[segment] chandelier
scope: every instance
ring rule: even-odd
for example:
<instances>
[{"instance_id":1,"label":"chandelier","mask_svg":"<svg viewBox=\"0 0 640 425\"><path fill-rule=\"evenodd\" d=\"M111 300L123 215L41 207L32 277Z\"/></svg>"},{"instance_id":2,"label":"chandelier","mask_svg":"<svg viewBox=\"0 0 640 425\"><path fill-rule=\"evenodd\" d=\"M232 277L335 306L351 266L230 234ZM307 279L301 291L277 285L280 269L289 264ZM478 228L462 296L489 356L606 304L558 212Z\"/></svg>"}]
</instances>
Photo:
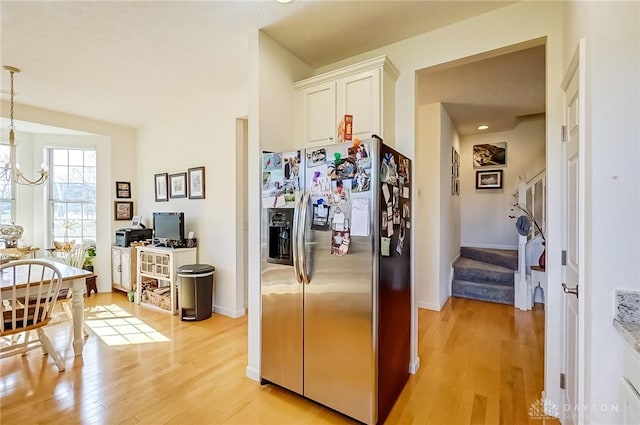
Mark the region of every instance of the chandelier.
<instances>
[{"instance_id":1,"label":"chandelier","mask_svg":"<svg viewBox=\"0 0 640 425\"><path fill-rule=\"evenodd\" d=\"M34 186L43 184L46 182L49 175L48 168L44 162L41 165L39 172L39 177L33 180L26 177L24 175L20 170L20 166L17 162L16 153L14 115L14 74L20 72L20 69L10 66L4 66L2 67L10 73L10 81L11 85L10 94L10 114L9 137L10 157L9 162L11 179L17 184Z\"/></svg>"}]
</instances>

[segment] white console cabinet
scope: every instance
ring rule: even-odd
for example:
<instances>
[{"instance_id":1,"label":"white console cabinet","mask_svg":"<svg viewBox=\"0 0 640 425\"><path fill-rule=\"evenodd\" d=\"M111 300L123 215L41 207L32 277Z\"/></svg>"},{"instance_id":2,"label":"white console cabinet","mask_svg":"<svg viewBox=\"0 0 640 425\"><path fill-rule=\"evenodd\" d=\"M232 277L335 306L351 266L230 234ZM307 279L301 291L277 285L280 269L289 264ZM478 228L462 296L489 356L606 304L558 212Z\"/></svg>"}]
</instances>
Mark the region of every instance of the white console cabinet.
<instances>
[{"instance_id":1,"label":"white console cabinet","mask_svg":"<svg viewBox=\"0 0 640 425\"><path fill-rule=\"evenodd\" d=\"M197 248L172 248L144 246L137 248L137 274L136 303L155 308L174 314L178 312L177 283L177 276L176 269L183 265L197 263Z\"/></svg>"},{"instance_id":2,"label":"white console cabinet","mask_svg":"<svg viewBox=\"0 0 640 425\"><path fill-rule=\"evenodd\" d=\"M353 138L364 139L370 138L373 134L389 138L388 143L395 137L395 82L399 74L397 69L383 56L370 60L309 78L295 83L295 110L294 131L301 148L336 143L338 139L338 125L346 114L353 115Z\"/></svg>"}]
</instances>

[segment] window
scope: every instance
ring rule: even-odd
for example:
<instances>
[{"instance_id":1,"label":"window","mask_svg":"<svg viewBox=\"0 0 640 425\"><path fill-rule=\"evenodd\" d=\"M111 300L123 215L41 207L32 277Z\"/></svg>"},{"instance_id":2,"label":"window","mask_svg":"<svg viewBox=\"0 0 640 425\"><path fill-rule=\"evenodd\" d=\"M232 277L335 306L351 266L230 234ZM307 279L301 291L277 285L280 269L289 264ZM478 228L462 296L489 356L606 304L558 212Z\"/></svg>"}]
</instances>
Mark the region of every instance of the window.
<instances>
[{"instance_id":1,"label":"window","mask_svg":"<svg viewBox=\"0 0 640 425\"><path fill-rule=\"evenodd\" d=\"M14 215L14 185L11 178L10 167L10 147L6 144L0 144L0 223L11 223L15 220Z\"/></svg>"},{"instance_id":2,"label":"window","mask_svg":"<svg viewBox=\"0 0 640 425\"><path fill-rule=\"evenodd\" d=\"M96 153L94 149L79 149L53 148L49 151L50 176L49 187L50 217L50 241L68 242L74 239L76 243L95 244L96 238Z\"/></svg>"}]
</instances>

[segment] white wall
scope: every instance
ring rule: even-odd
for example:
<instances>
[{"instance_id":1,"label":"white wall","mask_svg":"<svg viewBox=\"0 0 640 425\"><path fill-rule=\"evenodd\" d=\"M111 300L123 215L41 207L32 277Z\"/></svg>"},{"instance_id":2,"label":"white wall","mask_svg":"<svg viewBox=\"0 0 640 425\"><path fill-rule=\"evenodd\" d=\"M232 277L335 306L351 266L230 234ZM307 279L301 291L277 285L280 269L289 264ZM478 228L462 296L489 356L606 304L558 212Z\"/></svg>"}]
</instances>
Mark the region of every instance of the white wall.
<instances>
[{"instance_id":1,"label":"white wall","mask_svg":"<svg viewBox=\"0 0 640 425\"><path fill-rule=\"evenodd\" d=\"M441 104L435 103L418 107L417 115L417 135L414 162L414 174L416 181L414 185L414 207L415 214L412 220L412 230L414 235L419 236L413 238L414 244L413 255L415 276L419 276L415 283L415 295L417 306L437 311L441 310L439 284L439 273L441 228L439 224L440 216L440 155L440 126Z\"/></svg>"},{"instance_id":2,"label":"white wall","mask_svg":"<svg viewBox=\"0 0 640 425\"><path fill-rule=\"evenodd\" d=\"M415 171L417 198L415 202L415 217L413 221L413 232L420 237L415 239L414 274L420 277L416 280L415 293L417 307L439 311L450 296L451 264L458 255L460 246L460 197L451 195L451 150L453 146L459 152L459 142L457 132L447 112L440 103L418 106L416 150L415 157Z\"/></svg>"},{"instance_id":3,"label":"white wall","mask_svg":"<svg viewBox=\"0 0 640 425\"><path fill-rule=\"evenodd\" d=\"M545 117L541 115L526 119L511 131L487 133L461 138L461 162L460 166L461 180L461 237L463 246L485 247L507 249L517 249L518 235L515 229L515 220L510 219L512 205L518 201L511 195L518 190L519 176L524 173L527 181L545 169ZM505 167L486 167L479 169L473 167L473 144L507 142L507 162ZM475 182L477 170L503 169L503 189L476 189Z\"/></svg>"},{"instance_id":4,"label":"white wall","mask_svg":"<svg viewBox=\"0 0 640 425\"><path fill-rule=\"evenodd\" d=\"M581 36L585 38L586 58L586 122L583 127L586 137L586 212L585 258L586 270L581 290L585 308L585 402L588 408L585 423L601 424L620 423L620 418L610 409L602 409L598 406L620 405L619 383L622 342L621 337L611 324L614 313L614 290L620 288L640 290L640 264L637 244L640 239L640 225L638 218L640 207L640 121L640 2L567 2L566 7L564 56L566 69Z\"/></svg>"},{"instance_id":5,"label":"white wall","mask_svg":"<svg viewBox=\"0 0 640 425\"><path fill-rule=\"evenodd\" d=\"M441 107L440 122L440 223L441 234L439 242L439 256L440 260L438 266L439 274L438 278L439 292L438 302L443 306L451 294L452 269L452 263L459 255L461 235L460 197L452 194L451 182L452 170L452 147L460 153L460 140L456 129L450 117L445 109Z\"/></svg>"},{"instance_id":6,"label":"white wall","mask_svg":"<svg viewBox=\"0 0 640 425\"><path fill-rule=\"evenodd\" d=\"M111 260L110 247L114 238L114 231L121 227L123 222L113 221L113 202L115 198L115 181L130 181L132 185L132 201L136 201L137 192L136 185L136 131L131 128L88 119L81 117L24 105L15 104L17 110L21 111L19 120L75 130L102 136L79 136L61 141L58 136L39 136L37 141L31 136L33 145L30 149L34 159L29 166L38 168L40 161L42 149L49 143L53 144L71 142L81 146L95 145L98 157L97 196L97 256L95 262L98 290L102 292L111 290ZM18 196L27 201L28 208L44 212L45 196L42 188L19 188ZM33 242L40 240L44 245L43 230L37 230L35 222L32 229L28 229L28 235L33 235ZM17 214L21 217L25 217L25 207L18 198ZM10 110L7 102L2 101L2 117ZM23 162L22 155L19 151L20 162ZM43 226L47 226L42 221L38 221ZM25 166L30 163L25 159ZM24 194L32 190L29 195ZM41 249L47 248L40 245Z\"/></svg>"},{"instance_id":7,"label":"white wall","mask_svg":"<svg viewBox=\"0 0 640 425\"><path fill-rule=\"evenodd\" d=\"M293 83L311 75L313 70L265 34L257 31L251 38L249 49L251 74L249 78L250 91L249 108L249 147L248 151L249 167L248 183L249 192L248 203L249 213L248 252L249 258L248 271L249 285L248 308L249 313L248 324L248 363L245 374L256 381L260 379L260 349L261 345L260 326L260 267L261 167L261 150L285 151L294 149L296 145L293 135L292 121L294 108L294 96Z\"/></svg>"},{"instance_id":8,"label":"white wall","mask_svg":"<svg viewBox=\"0 0 640 425\"><path fill-rule=\"evenodd\" d=\"M244 195L236 190L236 118L247 115L247 89L210 93L205 85L199 96L193 98L193 102L177 110L167 110L167 116L158 118L155 124L139 130L137 176L139 189L137 213L142 215L147 226L152 227L152 213L164 211L185 212L185 232L194 231L198 241L197 263L214 265L215 269L215 302L214 311L232 317L244 316L244 297L236 291L238 285L242 286L243 282L238 280L236 274L236 215L235 206L238 198ZM154 173L185 173L189 168L205 166L205 199L172 198L167 202L155 202Z\"/></svg>"}]
</instances>

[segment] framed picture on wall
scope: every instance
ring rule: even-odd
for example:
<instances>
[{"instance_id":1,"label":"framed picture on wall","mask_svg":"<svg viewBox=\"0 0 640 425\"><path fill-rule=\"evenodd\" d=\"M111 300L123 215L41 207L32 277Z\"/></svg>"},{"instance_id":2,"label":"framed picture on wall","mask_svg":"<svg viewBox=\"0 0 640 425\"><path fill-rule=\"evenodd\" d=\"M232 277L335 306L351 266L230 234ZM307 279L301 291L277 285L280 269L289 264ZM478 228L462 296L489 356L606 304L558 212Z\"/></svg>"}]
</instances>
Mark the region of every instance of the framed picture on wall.
<instances>
[{"instance_id":1,"label":"framed picture on wall","mask_svg":"<svg viewBox=\"0 0 640 425\"><path fill-rule=\"evenodd\" d=\"M188 175L189 199L205 199L205 167L196 167L194 168L188 168Z\"/></svg>"},{"instance_id":2,"label":"framed picture on wall","mask_svg":"<svg viewBox=\"0 0 640 425\"><path fill-rule=\"evenodd\" d=\"M187 183L186 179L187 173L183 173L169 174L169 194L171 199L178 198L185 198L187 195Z\"/></svg>"},{"instance_id":3,"label":"framed picture on wall","mask_svg":"<svg viewBox=\"0 0 640 425\"><path fill-rule=\"evenodd\" d=\"M154 174L155 199L156 202L163 202L169 200L168 193L168 174L166 173Z\"/></svg>"},{"instance_id":4,"label":"framed picture on wall","mask_svg":"<svg viewBox=\"0 0 640 425\"><path fill-rule=\"evenodd\" d=\"M116 197L119 198L131 198L131 186L130 182L128 182L116 181Z\"/></svg>"},{"instance_id":5,"label":"framed picture on wall","mask_svg":"<svg viewBox=\"0 0 640 425\"><path fill-rule=\"evenodd\" d=\"M490 143L475 145L473 147L473 167L489 167L502 166L506 165L507 142L500 142L498 143Z\"/></svg>"},{"instance_id":6,"label":"framed picture on wall","mask_svg":"<svg viewBox=\"0 0 640 425\"><path fill-rule=\"evenodd\" d=\"M503 170L492 170L490 171L476 171L476 189L501 189L503 186L502 182Z\"/></svg>"},{"instance_id":7,"label":"framed picture on wall","mask_svg":"<svg viewBox=\"0 0 640 425\"><path fill-rule=\"evenodd\" d=\"M128 202L116 201L114 203L114 216L115 220L131 220L133 216L133 202L127 201Z\"/></svg>"}]
</instances>

